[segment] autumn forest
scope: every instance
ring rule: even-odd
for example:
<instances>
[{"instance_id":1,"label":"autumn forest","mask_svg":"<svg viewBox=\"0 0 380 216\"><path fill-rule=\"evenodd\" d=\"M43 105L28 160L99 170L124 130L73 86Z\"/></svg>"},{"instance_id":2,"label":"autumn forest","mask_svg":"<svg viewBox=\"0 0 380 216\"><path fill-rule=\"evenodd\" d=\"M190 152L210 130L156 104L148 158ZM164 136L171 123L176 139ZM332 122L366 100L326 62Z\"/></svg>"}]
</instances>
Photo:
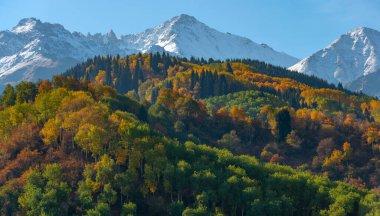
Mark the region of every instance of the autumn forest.
<instances>
[{"instance_id":1,"label":"autumn forest","mask_svg":"<svg viewBox=\"0 0 380 216\"><path fill-rule=\"evenodd\" d=\"M225 61L175 57L163 53L124 56L98 56L88 60L49 80L34 82L21 82L15 86L8 85L0 97L0 215L220 215L380 215L380 101L376 98L346 90L340 84L336 86L318 78L293 72L258 61L246 59L230 59Z\"/></svg>"}]
</instances>

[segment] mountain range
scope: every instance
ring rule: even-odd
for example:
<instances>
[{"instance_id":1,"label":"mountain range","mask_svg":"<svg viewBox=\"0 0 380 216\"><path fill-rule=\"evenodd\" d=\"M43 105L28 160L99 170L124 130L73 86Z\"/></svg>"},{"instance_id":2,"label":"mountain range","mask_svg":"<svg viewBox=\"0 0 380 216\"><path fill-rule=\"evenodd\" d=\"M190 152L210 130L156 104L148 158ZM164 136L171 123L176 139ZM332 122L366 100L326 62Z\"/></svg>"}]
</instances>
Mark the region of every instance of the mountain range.
<instances>
[{"instance_id":1,"label":"mountain range","mask_svg":"<svg viewBox=\"0 0 380 216\"><path fill-rule=\"evenodd\" d=\"M297 63L288 69L316 76L324 79L332 83L341 83L347 88L354 91L361 91L370 95L380 96L380 87L375 80L380 80L380 32L369 28L361 27L342 35L329 45Z\"/></svg>"},{"instance_id":2,"label":"mountain range","mask_svg":"<svg viewBox=\"0 0 380 216\"><path fill-rule=\"evenodd\" d=\"M0 32L0 90L8 83L16 83L23 80L35 81L39 79L46 79L63 72L74 65L94 56L101 55L126 55L135 53L166 52L174 56L184 57L209 58L224 60L229 59L247 58L263 61L277 66L286 67L290 70L316 76L335 84L341 83L348 89L355 91L361 91L372 96L380 96L380 85L376 85L380 79L380 32L366 27L361 27L342 35L324 48L305 58L300 60L285 53L276 51L267 45L255 43L250 39L228 33L223 33L214 29L199 21L192 16L184 14L172 18L161 24L140 33L117 36L112 30L105 34L98 33L85 35L78 32L70 32L61 25L43 22L35 18L23 18L13 29Z\"/></svg>"},{"instance_id":3,"label":"mountain range","mask_svg":"<svg viewBox=\"0 0 380 216\"><path fill-rule=\"evenodd\" d=\"M13 29L0 32L0 86L9 83L16 83L22 80L29 80L34 81L49 78L53 75L62 73L70 67L91 57L98 55L124 55L141 52L167 52L173 55L188 58L192 56L197 57L220 59L237 58L249 58L264 61L278 66L287 67L296 63L298 59L284 53L275 51L267 45L255 43L249 39L228 33L223 33L209 27L192 16L181 14L153 28L148 29L141 33L125 35L117 37L112 30L105 34L85 34L67 31L62 25L43 22L35 18L22 19Z\"/></svg>"}]
</instances>

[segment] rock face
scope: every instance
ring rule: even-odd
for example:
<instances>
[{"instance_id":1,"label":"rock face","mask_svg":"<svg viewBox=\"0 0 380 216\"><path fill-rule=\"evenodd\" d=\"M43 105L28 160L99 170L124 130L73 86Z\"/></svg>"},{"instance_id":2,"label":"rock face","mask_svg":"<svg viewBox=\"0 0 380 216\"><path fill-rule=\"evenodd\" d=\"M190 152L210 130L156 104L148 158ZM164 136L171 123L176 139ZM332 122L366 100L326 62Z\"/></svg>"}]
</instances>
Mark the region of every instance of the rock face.
<instances>
[{"instance_id":1,"label":"rock face","mask_svg":"<svg viewBox=\"0 0 380 216\"><path fill-rule=\"evenodd\" d=\"M330 82L335 83L341 83L351 90L358 91L362 90L366 93L366 89L372 89L371 91L367 92L373 94L373 89L376 88L380 89L376 86L368 86L366 85L372 85L371 82L360 82L367 79L367 76L371 75L371 79L380 75L380 73L375 73L380 70L380 31L362 27L341 36L328 46L290 67L289 69L303 73L316 76L325 79ZM366 87L361 87L365 85Z\"/></svg>"},{"instance_id":2,"label":"rock face","mask_svg":"<svg viewBox=\"0 0 380 216\"><path fill-rule=\"evenodd\" d=\"M219 59L236 58L249 58L263 61L280 66L287 67L296 63L297 59L284 53L278 52L264 44L258 44L246 38L227 33L223 33L211 28L189 15L180 15L169 20L162 24L141 33L117 37L112 30L106 34L85 35L81 33L68 31L62 25L46 23L34 18L22 19L13 29L0 32L0 89L7 83L16 83L22 80L31 80L46 79L63 72L68 68L95 55L125 55L140 52L159 52L166 51L173 55L184 57L198 57Z\"/></svg>"}]
</instances>

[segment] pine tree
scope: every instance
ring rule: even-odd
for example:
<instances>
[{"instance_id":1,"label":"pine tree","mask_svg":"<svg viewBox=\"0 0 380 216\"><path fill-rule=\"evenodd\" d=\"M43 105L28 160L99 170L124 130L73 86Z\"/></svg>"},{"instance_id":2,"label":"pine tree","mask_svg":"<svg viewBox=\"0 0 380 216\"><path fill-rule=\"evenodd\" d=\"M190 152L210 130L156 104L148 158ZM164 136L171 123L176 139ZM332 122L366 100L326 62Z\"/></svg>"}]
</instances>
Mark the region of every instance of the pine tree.
<instances>
[{"instance_id":1,"label":"pine tree","mask_svg":"<svg viewBox=\"0 0 380 216\"><path fill-rule=\"evenodd\" d=\"M286 137L291 131L291 117L289 111L286 109L282 109L276 113L276 136L278 141L284 141Z\"/></svg>"},{"instance_id":2,"label":"pine tree","mask_svg":"<svg viewBox=\"0 0 380 216\"><path fill-rule=\"evenodd\" d=\"M203 69L200 76L199 85L199 96L200 98L204 98L206 96L205 92L206 82L206 74L204 70Z\"/></svg>"},{"instance_id":3,"label":"pine tree","mask_svg":"<svg viewBox=\"0 0 380 216\"><path fill-rule=\"evenodd\" d=\"M116 88L121 94L125 94L126 93L133 88L131 85L132 78L129 67L128 62L127 60L126 63L126 64L121 71L120 75L117 80L116 84Z\"/></svg>"},{"instance_id":4,"label":"pine tree","mask_svg":"<svg viewBox=\"0 0 380 216\"><path fill-rule=\"evenodd\" d=\"M153 88L152 90L151 97L151 102L154 103L156 102L158 96L159 90L159 88L155 87L157 88Z\"/></svg>"},{"instance_id":5,"label":"pine tree","mask_svg":"<svg viewBox=\"0 0 380 216\"><path fill-rule=\"evenodd\" d=\"M7 84L4 90L1 98L0 99L0 103L4 106L13 106L15 103L16 98L16 94L15 90L13 86L9 84Z\"/></svg>"},{"instance_id":6,"label":"pine tree","mask_svg":"<svg viewBox=\"0 0 380 216\"><path fill-rule=\"evenodd\" d=\"M201 91L201 86L199 82L196 82L193 90L193 94L195 98L201 98L201 93L202 89Z\"/></svg>"},{"instance_id":7,"label":"pine tree","mask_svg":"<svg viewBox=\"0 0 380 216\"><path fill-rule=\"evenodd\" d=\"M226 67L226 71L232 74L233 74L233 70L229 62L227 62Z\"/></svg>"},{"instance_id":8,"label":"pine tree","mask_svg":"<svg viewBox=\"0 0 380 216\"><path fill-rule=\"evenodd\" d=\"M196 80L195 76L196 76L193 70L191 71L190 80L190 90L193 90L195 85Z\"/></svg>"},{"instance_id":9,"label":"pine tree","mask_svg":"<svg viewBox=\"0 0 380 216\"><path fill-rule=\"evenodd\" d=\"M132 85L134 90L135 89L137 92L138 90L139 85L140 71L140 65L138 60L136 61L135 70L133 76Z\"/></svg>"},{"instance_id":10,"label":"pine tree","mask_svg":"<svg viewBox=\"0 0 380 216\"><path fill-rule=\"evenodd\" d=\"M344 90L342 83L339 82L337 86L337 89L340 90Z\"/></svg>"}]
</instances>

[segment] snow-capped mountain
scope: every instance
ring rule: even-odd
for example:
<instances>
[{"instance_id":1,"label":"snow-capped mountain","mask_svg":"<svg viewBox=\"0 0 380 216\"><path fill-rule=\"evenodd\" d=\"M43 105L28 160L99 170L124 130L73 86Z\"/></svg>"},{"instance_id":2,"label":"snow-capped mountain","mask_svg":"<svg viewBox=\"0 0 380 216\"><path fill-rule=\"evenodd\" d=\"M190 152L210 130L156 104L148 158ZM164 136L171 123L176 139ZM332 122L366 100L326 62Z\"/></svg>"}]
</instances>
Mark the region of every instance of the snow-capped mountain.
<instances>
[{"instance_id":1,"label":"snow-capped mountain","mask_svg":"<svg viewBox=\"0 0 380 216\"><path fill-rule=\"evenodd\" d=\"M341 82L344 85L351 88L351 90L360 90L361 85L348 84L353 82L357 79L375 72L380 69L380 31L362 27L343 35L326 47L292 66L288 69L304 73L317 76L333 83Z\"/></svg>"},{"instance_id":2,"label":"snow-capped mountain","mask_svg":"<svg viewBox=\"0 0 380 216\"><path fill-rule=\"evenodd\" d=\"M217 59L238 58L248 58L261 60L272 64L286 67L296 63L297 59L284 53L278 52L274 50L265 44L257 44L249 39L228 33L223 33L209 27L195 18L184 14L173 18L166 22L158 26L135 35L128 35L122 38L126 43L131 45L131 48L139 50L143 52L148 52L152 49L156 49L157 46L162 48L166 51L184 57L191 57L191 56Z\"/></svg>"},{"instance_id":3,"label":"snow-capped mountain","mask_svg":"<svg viewBox=\"0 0 380 216\"><path fill-rule=\"evenodd\" d=\"M44 23L37 19L33 18L27 18L20 21L12 30L0 32L0 84L18 82L21 80L34 80L49 78L55 74L64 72L65 69L77 63L95 55L118 54L125 54L132 51L126 49L120 49L119 41L112 31L105 35L97 34L84 36L83 34L76 32L71 33L62 26L57 24Z\"/></svg>"},{"instance_id":4,"label":"snow-capped mountain","mask_svg":"<svg viewBox=\"0 0 380 216\"><path fill-rule=\"evenodd\" d=\"M228 33L223 33L209 27L188 15L180 15L169 20L162 24L141 33L117 37L112 30L106 34L85 35L81 33L68 31L62 25L46 23L34 18L22 19L13 29L0 32L0 90L5 83L16 83L22 80L32 80L45 79L62 72L77 63L96 55L123 55L141 52L160 52L165 51L177 56L188 57L192 56L217 59L236 58L247 58L256 59L280 66L287 67L296 63L297 59L284 53L278 52L264 44L258 44L248 39Z\"/></svg>"}]
</instances>

